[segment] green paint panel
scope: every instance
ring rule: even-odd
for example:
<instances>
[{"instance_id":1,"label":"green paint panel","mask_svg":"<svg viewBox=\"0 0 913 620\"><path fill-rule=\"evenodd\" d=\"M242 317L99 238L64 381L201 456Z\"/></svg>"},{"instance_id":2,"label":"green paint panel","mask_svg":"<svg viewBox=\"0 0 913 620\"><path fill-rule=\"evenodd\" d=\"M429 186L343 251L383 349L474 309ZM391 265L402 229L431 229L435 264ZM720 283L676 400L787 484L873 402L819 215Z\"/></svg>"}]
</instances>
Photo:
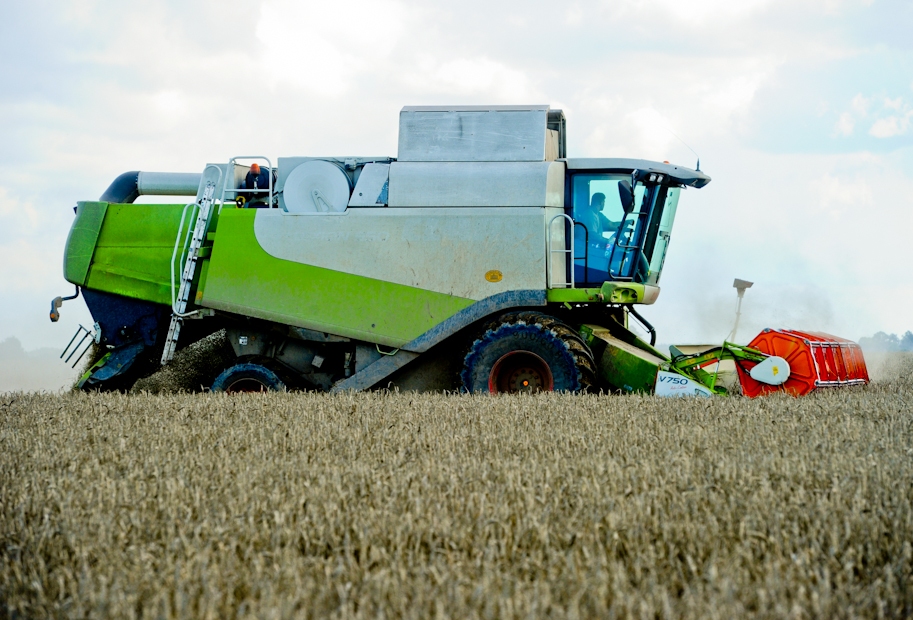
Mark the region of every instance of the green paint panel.
<instances>
[{"instance_id":1,"label":"green paint panel","mask_svg":"<svg viewBox=\"0 0 913 620\"><path fill-rule=\"evenodd\" d=\"M388 346L400 347L469 305L473 300L275 258L266 253L257 241L254 232L255 210L226 208L222 211L208 271L202 285L202 305L213 308L369 341Z\"/></svg>"},{"instance_id":2,"label":"green paint panel","mask_svg":"<svg viewBox=\"0 0 913 620\"><path fill-rule=\"evenodd\" d=\"M184 204L139 205L133 204L110 204L97 241L94 255L86 284L88 288L109 292L129 297L171 305L171 284L170 279L171 259Z\"/></svg>"},{"instance_id":3,"label":"green paint panel","mask_svg":"<svg viewBox=\"0 0 913 620\"><path fill-rule=\"evenodd\" d=\"M547 291L547 301L552 302L583 303L599 302L612 303L643 303L646 297L646 288L643 284L624 282L604 282L601 288L573 288L551 289Z\"/></svg>"},{"instance_id":4,"label":"green paint panel","mask_svg":"<svg viewBox=\"0 0 913 620\"><path fill-rule=\"evenodd\" d=\"M664 358L636 345L639 339L629 332L623 334L615 327L615 331L625 336L625 341L613 334L611 328L594 325L585 325L580 329L581 334L594 353L600 377L603 381L616 388L628 392L653 393L658 370L667 362ZM629 335L636 342L626 342Z\"/></svg>"},{"instance_id":5,"label":"green paint panel","mask_svg":"<svg viewBox=\"0 0 913 620\"><path fill-rule=\"evenodd\" d=\"M607 345L599 361L599 371L601 378L611 385L628 392L653 393L659 365L629 349L617 345L622 341L617 341Z\"/></svg>"},{"instance_id":6,"label":"green paint panel","mask_svg":"<svg viewBox=\"0 0 913 620\"><path fill-rule=\"evenodd\" d=\"M66 242L64 254L64 278L68 281L79 286L85 285L98 237L102 228L108 206L107 202L78 202L76 215Z\"/></svg>"}]
</instances>

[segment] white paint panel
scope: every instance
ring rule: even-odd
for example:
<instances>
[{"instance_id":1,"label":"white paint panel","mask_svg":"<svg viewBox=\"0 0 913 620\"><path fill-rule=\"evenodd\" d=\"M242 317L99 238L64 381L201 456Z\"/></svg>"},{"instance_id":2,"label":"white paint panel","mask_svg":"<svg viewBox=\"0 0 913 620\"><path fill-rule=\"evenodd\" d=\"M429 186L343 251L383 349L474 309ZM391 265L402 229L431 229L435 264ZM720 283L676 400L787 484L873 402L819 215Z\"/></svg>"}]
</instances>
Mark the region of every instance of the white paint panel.
<instances>
[{"instance_id":1,"label":"white paint panel","mask_svg":"<svg viewBox=\"0 0 913 620\"><path fill-rule=\"evenodd\" d=\"M660 370L657 374L655 389L655 395L663 397L682 397L687 396L708 397L712 397L712 392L704 386L688 378L676 373Z\"/></svg>"},{"instance_id":2,"label":"white paint panel","mask_svg":"<svg viewBox=\"0 0 913 620\"><path fill-rule=\"evenodd\" d=\"M349 202L349 207L370 207L386 205L386 196L381 196L388 181L390 164L369 163L363 167Z\"/></svg>"},{"instance_id":3,"label":"white paint panel","mask_svg":"<svg viewBox=\"0 0 913 620\"><path fill-rule=\"evenodd\" d=\"M390 165L389 202L390 207L564 207L564 176L565 166L563 162L395 162Z\"/></svg>"},{"instance_id":4,"label":"white paint panel","mask_svg":"<svg viewBox=\"0 0 913 620\"><path fill-rule=\"evenodd\" d=\"M749 372L751 378L762 383L775 386L783 384L788 380L790 373L790 367L788 363L784 358L776 356L771 356L754 366Z\"/></svg>"},{"instance_id":5,"label":"white paint panel","mask_svg":"<svg viewBox=\"0 0 913 620\"><path fill-rule=\"evenodd\" d=\"M255 221L256 238L265 251L273 257L476 300L509 290L544 290L546 270L545 232L546 210L525 208L461 208L405 209L387 208L383 209L354 209L338 214L290 214L277 210L258 210ZM497 270L503 275L499 282L487 281L486 274Z\"/></svg>"}]
</instances>

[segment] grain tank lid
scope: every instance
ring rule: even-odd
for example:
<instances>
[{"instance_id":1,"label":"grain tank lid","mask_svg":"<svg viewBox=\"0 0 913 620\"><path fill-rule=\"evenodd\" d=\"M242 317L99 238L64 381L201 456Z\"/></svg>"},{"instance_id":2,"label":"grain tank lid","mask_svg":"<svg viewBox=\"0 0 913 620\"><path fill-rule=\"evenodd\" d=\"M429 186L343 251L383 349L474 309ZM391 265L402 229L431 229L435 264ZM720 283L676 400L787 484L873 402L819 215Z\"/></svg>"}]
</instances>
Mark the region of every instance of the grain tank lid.
<instances>
[{"instance_id":1,"label":"grain tank lid","mask_svg":"<svg viewBox=\"0 0 913 620\"><path fill-rule=\"evenodd\" d=\"M542 105L468 105L446 106L404 106L400 112L488 112L535 111L549 111L551 106L544 104Z\"/></svg>"},{"instance_id":2,"label":"grain tank lid","mask_svg":"<svg viewBox=\"0 0 913 620\"><path fill-rule=\"evenodd\" d=\"M677 184L697 188L703 187L711 181L710 177L701 171L667 163L640 159L624 158L567 158L566 163L568 171L582 171L586 170L629 173L635 170L643 172L655 172L667 175Z\"/></svg>"},{"instance_id":3,"label":"grain tank lid","mask_svg":"<svg viewBox=\"0 0 913 620\"><path fill-rule=\"evenodd\" d=\"M565 155L565 118L562 110L551 110L548 105L515 105L511 106L479 105L465 106L405 106L400 114L398 162L465 162L552 161Z\"/></svg>"}]
</instances>

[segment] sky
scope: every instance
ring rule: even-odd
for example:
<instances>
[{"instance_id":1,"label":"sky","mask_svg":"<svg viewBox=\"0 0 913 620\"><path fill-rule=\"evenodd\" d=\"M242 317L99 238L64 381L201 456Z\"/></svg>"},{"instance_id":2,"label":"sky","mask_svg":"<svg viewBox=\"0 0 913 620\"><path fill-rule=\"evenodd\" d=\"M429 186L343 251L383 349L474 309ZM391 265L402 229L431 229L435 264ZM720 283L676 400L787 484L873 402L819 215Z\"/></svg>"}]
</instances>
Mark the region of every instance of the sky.
<instances>
[{"instance_id":1,"label":"sky","mask_svg":"<svg viewBox=\"0 0 913 620\"><path fill-rule=\"evenodd\" d=\"M854 339L881 331L900 333L913 328L910 235L913 221L913 4L907 0L666 0L458 2L227 0L130 3L109 1L38 2L7 4L1 24L0 164L0 341L15 336L26 350L65 345L79 323L92 324L82 301L66 303L57 325L47 320L51 298L74 290L62 277L62 253L76 201L97 199L116 175L128 170L200 172L207 162L224 162L234 155L301 156L396 156L399 110L405 105L462 104L548 104L567 113L569 157L642 157L693 166L697 160L714 181L682 196L657 303L641 311L658 329L660 342L720 342L731 329L735 313L734 277L755 282L746 294L738 340L745 342L766 326L814 329Z\"/></svg>"}]
</instances>

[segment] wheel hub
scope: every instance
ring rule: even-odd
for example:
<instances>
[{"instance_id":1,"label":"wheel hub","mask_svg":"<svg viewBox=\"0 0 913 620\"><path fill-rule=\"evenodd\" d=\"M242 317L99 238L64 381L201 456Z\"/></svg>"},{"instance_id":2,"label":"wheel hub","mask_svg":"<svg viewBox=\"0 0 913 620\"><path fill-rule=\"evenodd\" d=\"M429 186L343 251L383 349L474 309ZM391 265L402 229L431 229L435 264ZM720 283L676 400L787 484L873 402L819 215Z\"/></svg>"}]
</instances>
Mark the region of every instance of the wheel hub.
<instances>
[{"instance_id":1,"label":"wheel hub","mask_svg":"<svg viewBox=\"0 0 913 620\"><path fill-rule=\"evenodd\" d=\"M493 366L489 378L489 392L494 393L529 393L554 390L554 380L548 365L542 358L535 354L527 351L513 351L502 356Z\"/></svg>"}]
</instances>

